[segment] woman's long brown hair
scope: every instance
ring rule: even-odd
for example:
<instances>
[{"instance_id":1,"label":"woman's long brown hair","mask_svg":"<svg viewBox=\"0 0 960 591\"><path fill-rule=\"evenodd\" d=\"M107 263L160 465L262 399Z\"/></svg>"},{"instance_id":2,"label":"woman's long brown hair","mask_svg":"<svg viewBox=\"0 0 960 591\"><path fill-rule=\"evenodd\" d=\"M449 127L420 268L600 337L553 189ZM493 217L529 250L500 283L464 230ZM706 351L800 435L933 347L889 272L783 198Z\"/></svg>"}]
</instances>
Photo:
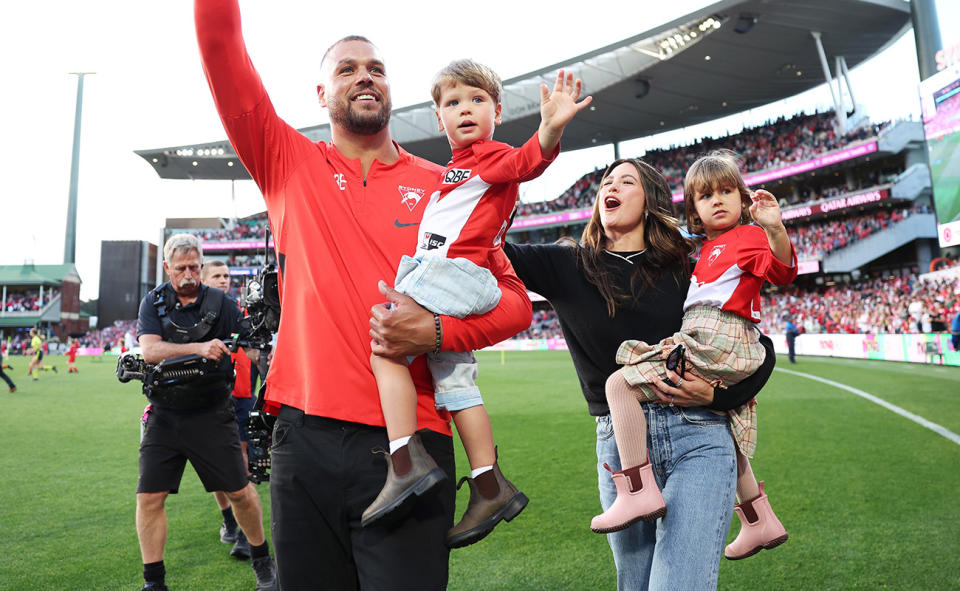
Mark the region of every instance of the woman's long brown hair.
<instances>
[{"instance_id":1,"label":"woman's long brown hair","mask_svg":"<svg viewBox=\"0 0 960 591\"><path fill-rule=\"evenodd\" d=\"M655 285L665 269L674 272L676 281L690 273L690 255L694 247L692 242L680 233L678 221L671 214L671 192L663 175L652 166L638 159L617 159L608 166L602 177L600 186L619 164L629 163L637 170L645 197L645 214L640 222L644 227L644 239L646 243L646 252L643 264L637 264L631 278L631 293L622 293L614 283L608 257L604 252L607 240L600 218L600 207L599 190L594 202L592 215L584 230L579 245L568 237L564 242L575 245L578 251L578 258L588 281L597 287L605 301L609 317L614 318L618 306L626 305L634 296ZM675 274L677 266L682 275Z\"/></svg>"}]
</instances>

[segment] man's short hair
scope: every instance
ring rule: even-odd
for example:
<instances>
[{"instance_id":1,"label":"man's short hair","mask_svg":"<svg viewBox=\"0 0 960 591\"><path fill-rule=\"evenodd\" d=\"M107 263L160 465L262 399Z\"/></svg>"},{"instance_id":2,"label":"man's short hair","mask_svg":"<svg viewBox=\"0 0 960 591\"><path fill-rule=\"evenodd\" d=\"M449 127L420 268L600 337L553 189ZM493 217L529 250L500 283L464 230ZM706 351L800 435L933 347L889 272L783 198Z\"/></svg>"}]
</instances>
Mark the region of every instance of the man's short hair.
<instances>
[{"instance_id":1,"label":"man's short hair","mask_svg":"<svg viewBox=\"0 0 960 591\"><path fill-rule=\"evenodd\" d=\"M201 276L203 280L206 280L211 272L216 268L227 267L228 265L223 261L219 259L212 259L203 263L201 271Z\"/></svg>"},{"instance_id":2,"label":"man's short hair","mask_svg":"<svg viewBox=\"0 0 960 591\"><path fill-rule=\"evenodd\" d=\"M364 42L374 47L377 47L367 38L360 35L347 35L330 45L324 53L320 62L322 67L330 52L338 45L343 42L356 41Z\"/></svg>"},{"instance_id":3,"label":"man's short hair","mask_svg":"<svg viewBox=\"0 0 960 591\"><path fill-rule=\"evenodd\" d=\"M441 70L434 78L431 94L435 105L439 106L441 93L444 86L452 85L459 83L484 90L488 93L496 104L501 103L502 81L498 74L488 67L469 59L454 60Z\"/></svg>"},{"instance_id":4,"label":"man's short hair","mask_svg":"<svg viewBox=\"0 0 960 591\"><path fill-rule=\"evenodd\" d=\"M185 254L192 250L196 250L202 261L203 255L202 245L196 235L185 233L171 235L167 240L164 246L163 251L165 261L170 261L175 254Z\"/></svg>"}]
</instances>

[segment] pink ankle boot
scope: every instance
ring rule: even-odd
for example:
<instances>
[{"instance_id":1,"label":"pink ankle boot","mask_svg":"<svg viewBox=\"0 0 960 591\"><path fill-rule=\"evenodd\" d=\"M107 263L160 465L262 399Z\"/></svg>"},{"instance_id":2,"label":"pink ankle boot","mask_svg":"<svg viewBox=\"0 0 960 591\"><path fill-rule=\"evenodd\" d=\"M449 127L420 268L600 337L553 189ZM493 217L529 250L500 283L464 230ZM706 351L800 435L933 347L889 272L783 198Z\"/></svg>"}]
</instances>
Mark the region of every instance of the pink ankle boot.
<instances>
[{"instance_id":1,"label":"pink ankle boot","mask_svg":"<svg viewBox=\"0 0 960 591\"><path fill-rule=\"evenodd\" d=\"M736 539L725 548L725 557L730 560L737 560L749 557L764 549L773 549L788 540L788 534L783 526L772 510L768 498L764 492L764 484L762 480L759 484L760 495L752 500L742 502L735 505L735 511L741 523L741 528Z\"/></svg>"},{"instance_id":2,"label":"pink ankle boot","mask_svg":"<svg viewBox=\"0 0 960 591\"><path fill-rule=\"evenodd\" d=\"M624 529L638 521L653 521L663 516L666 511L665 503L655 480L650 462L614 473L606 462L602 465L611 473L617 492L617 498L607 511L593 518L590 527L595 533L609 533Z\"/></svg>"}]
</instances>

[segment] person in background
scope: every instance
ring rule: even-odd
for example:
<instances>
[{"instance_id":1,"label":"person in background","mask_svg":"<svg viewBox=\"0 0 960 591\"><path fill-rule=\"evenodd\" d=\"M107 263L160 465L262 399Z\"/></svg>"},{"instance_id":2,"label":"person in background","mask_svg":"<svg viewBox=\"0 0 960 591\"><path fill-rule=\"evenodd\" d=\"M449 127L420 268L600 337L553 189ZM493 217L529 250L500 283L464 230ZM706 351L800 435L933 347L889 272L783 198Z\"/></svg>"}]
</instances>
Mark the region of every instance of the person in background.
<instances>
[{"instance_id":1,"label":"person in background","mask_svg":"<svg viewBox=\"0 0 960 591\"><path fill-rule=\"evenodd\" d=\"M234 389L232 393L237 426L244 466L248 467L247 449L249 440L246 425L255 400L252 395L250 373L252 359L242 347L238 347L236 352L231 352L230 356L234 363L235 375ZM223 491L214 491L213 495L221 512L223 520L219 532L221 542L233 545L230 555L244 560L250 557L250 546L243 531L239 528L232 510L229 498ZM205 285L219 289L225 293L229 293L230 287L229 267L221 260L214 259L204 263L201 272L201 282ZM253 494L260 497L254 487Z\"/></svg>"}]
</instances>

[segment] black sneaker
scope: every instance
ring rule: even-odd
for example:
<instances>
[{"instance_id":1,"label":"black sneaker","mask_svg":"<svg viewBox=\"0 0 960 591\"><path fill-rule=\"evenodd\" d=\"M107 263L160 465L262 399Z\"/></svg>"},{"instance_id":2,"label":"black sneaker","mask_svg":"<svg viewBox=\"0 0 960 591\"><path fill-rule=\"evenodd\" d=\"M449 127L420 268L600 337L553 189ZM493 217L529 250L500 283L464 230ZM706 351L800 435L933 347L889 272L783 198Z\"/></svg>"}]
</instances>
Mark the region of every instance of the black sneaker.
<instances>
[{"instance_id":1,"label":"black sneaker","mask_svg":"<svg viewBox=\"0 0 960 591\"><path fill-rule=\"evenodd\" d=\"M233 547L230 552L230 555L241 560L245 560L250 558L250 552L251 552L249 543L245 535L242 530L238 529L236 540Z\"/></svg>"},{"instance_id":2,"label":"black sneaker","mask_svg":"<svg viewBox=\"0 0 960 591\"><path fill-rule=\"evenodd\" d=\"M52 371L54 371L54 373L58 373L57 367L56 366L52 366Z\"/></svg>"},{"instance_id":3,"label":"black sneaker","mask_svg":"<svg viewBox=\"0 0 960 591\"><path fill-rule=\"evenodd\" d=\"M235 522L231 525L227 525L224 521L221 525L219 532L221 542L227 544L232 544L236 543L239 529L237 523Z\"/></svg>"},{"instance_id":4,"label":"black sneaker","mask_svg":"<svg viewBox=\"0 0 960 591\"><path fill-rule=\"evenodd\" d=\"M256 591L278 591L278 585L276 577L275 566L273 559L269 555L252 560L252 566L257 580Z\"/></svg>"},{"instance_id":5,"label":"black sneaker","mask_svg":"<svg viewBox=\"0 0 960 591\"><path fill-rule=\"evenodd\" d=\"M142 587L141 591L169 591L168 587L162 583L152 582L148 582Z\"/></svg>"}]
</instances>

